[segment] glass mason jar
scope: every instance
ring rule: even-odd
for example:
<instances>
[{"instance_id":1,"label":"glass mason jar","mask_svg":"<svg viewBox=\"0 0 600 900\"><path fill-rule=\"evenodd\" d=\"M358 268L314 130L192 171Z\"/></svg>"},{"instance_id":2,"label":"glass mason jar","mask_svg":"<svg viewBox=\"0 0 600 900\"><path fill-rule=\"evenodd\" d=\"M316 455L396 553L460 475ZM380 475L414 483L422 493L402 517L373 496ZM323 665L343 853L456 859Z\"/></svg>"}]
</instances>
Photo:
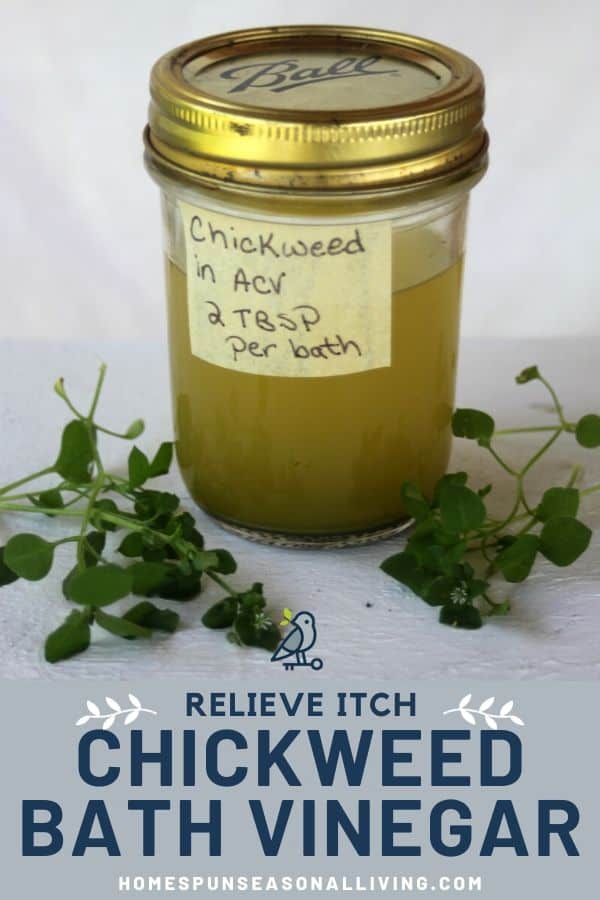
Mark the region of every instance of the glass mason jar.
<instances>
[{"instance_id":1,"label":"glass mason jar","mask_svg":"<svg viewBox=\"0 0 600 900\"><path fill-rule=\"evenodd\" d=\"M162 192L171 371L177 454L183 477L197 503L228 528L255 539L291 546L355 544L386 536L407 522L400 491L405 480L417 483L427 496L447 467L450 450L468 192L486 170L488 137L483 127L483 80L477 65L451 49L418 38L370 29L297 26L230 33L188 44L159 59L152 72L149 126L145 133L147 166Z\"/></svg>"}]
</instances>

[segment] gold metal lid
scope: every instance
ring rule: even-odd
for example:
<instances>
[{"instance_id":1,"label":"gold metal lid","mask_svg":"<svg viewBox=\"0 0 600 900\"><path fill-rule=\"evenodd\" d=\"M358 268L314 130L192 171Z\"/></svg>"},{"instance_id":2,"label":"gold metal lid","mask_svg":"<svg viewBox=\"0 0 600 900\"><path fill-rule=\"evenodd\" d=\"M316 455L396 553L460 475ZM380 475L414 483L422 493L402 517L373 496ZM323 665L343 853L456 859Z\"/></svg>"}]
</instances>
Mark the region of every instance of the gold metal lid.
<instances>
[{"instance_id":1,"label":"gold metal lid","mask_svg":"<svg viewBox=\"0 0 600 900\"><path fill-rule=\"evenodd\" d=\"M214 36L181 46L159 59L152 71L149 125L146 131L146 150L151 163L168 174L195 179L209 179L254 188L302 191L408 188L456 181L482 170L486 164L488 138L483 125L484 85L481 71L473 61L448 47L413 36L359 27L293 26L245 30Z\"/></svg>"}]
</instances>

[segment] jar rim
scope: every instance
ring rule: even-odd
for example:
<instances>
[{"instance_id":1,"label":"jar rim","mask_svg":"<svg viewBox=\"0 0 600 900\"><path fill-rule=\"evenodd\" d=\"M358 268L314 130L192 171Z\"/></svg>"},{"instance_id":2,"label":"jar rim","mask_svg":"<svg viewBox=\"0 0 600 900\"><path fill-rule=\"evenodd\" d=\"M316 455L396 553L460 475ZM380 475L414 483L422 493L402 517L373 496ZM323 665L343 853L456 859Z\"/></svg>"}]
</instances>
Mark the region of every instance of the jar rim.
<instances>
[{"instance_id":1,"label":"jar rim","mask_svg":"<svg viewBox=\"0 0 600 900\"><path fill-rule=\"evenodd\" d=\"M250 29L209 37L179 47L159 59L152 70L149 121L145 134L146 156L156 167L174 177L234 184L240 187L293 192L342 192L437 188L486 169L488 137L483 125L484 85L482 73L474 62L451 48L413 36L369 28L309 25Z\"/></svg>"}]
</instances>

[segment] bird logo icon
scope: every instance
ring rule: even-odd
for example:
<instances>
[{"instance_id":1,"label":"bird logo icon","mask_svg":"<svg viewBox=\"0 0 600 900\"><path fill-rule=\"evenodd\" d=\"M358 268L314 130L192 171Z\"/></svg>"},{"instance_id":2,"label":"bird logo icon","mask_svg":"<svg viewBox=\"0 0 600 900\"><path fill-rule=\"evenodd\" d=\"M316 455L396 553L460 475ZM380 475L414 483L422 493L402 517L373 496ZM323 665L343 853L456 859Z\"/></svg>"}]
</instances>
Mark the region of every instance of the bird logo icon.
<instances>
[{"instance_id":1,"label":"bird logo icon","mask_svg":"<svg viewBox=\"0 0 600 900\"><path fill-rule=\"evenodd\" d=\"M284 614L285 618L283 624L293 626L280 642L271 658L271 662L281 662L286 670L292 670L297 667L308 667L319 671L323 666L323 660L317 657L307 658L308 651L312 649L316 642L317 632L314 615L307 611L301 611L292 618L290 610L285 609Z\"/></svg>"}]
</instances>

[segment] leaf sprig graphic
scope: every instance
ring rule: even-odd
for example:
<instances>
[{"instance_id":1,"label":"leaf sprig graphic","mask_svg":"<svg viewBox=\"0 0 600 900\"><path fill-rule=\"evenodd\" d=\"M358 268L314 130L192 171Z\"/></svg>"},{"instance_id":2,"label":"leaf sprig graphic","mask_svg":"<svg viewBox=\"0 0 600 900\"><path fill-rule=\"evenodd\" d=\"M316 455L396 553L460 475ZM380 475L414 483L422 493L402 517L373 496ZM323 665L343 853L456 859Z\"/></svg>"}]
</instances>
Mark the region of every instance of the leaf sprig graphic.
<instances>
[{"instance_id":1,"label":"leaf sprig graphic","mask_svg":"<svg viewBox=\"0 0 600 900\"><path fill-rule=\"evenodd\" d=\"M472 699L472 694L467 694L461 700L458 707L444 711L444 715L455 713L459 713L466 722L471 725L476 725L476 716L482 716L488 728L494 730L498 730L498 721L508 720L517 725L524 726L524 722L520 717L513 713L514 705L514 701L510 700L504 703L500 708L498 713L493 713L491 710L495 702L495 697L489 697L481 702L480 707L469 707Z\"/></svg>"},{"instance_id":2,"label":"leaf sprig graphic","mask_svg":"<svg viewBox=\"0 0 600 900\"><path fill-rule=\"evenodd\" d=\"M108 730L113 727L118 717L124 716L124 724L129 725L133 724L141 713L157 715L157 711L143 707L141 701L134 694L129 694L128 697L131 707L127 708L122 708L120 704L112 697L106 696L105 701L107 706L110 711L104 715L99 707L95 702L88 700L86 702L88 713L77 720L76 726L82 726L86 724L90 721L97 720L103 722L102 726L103 730Z\"/></svg>"}]
</instances>

